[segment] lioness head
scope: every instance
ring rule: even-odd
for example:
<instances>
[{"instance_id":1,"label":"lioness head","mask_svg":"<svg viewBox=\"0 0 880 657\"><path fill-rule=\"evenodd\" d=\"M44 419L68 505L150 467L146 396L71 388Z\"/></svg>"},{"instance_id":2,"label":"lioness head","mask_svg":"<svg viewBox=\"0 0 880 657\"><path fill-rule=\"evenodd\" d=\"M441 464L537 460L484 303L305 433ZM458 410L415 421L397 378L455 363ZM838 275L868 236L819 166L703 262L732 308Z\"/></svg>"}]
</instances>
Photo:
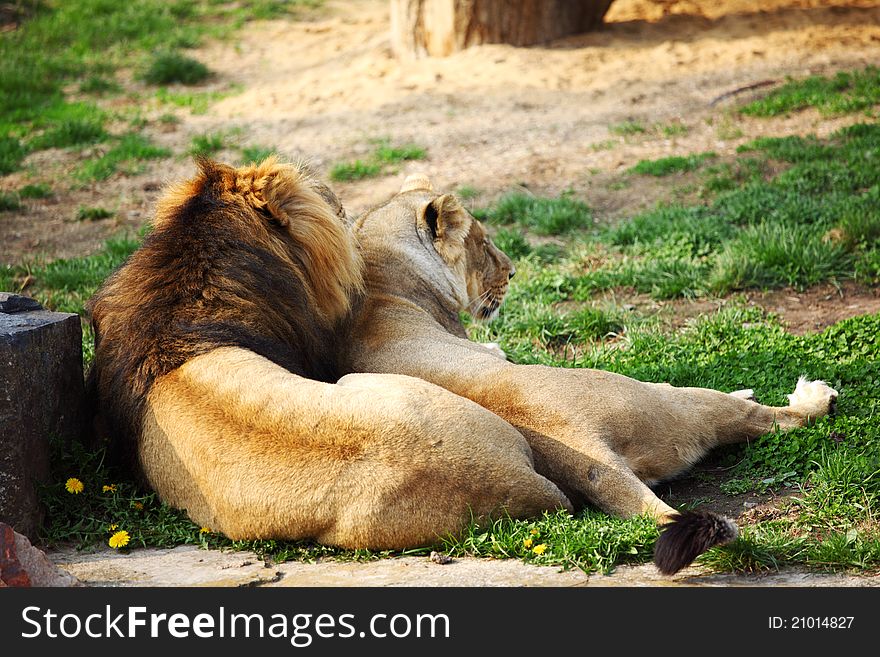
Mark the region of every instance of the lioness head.
<instances>
[{"instance_id":1,"label":"lioness head","mask_svg":"<svg viewBox=\"0 0 880 657\"><path fill-rule=\"evenodd\" d=\"M421 275L428 274L438 290L458 306L455 310L468 312L476 319L490 321L496 317L515 271L512 260L494 245L483 225L467 212L454 195L435 192L429 180L420 174L406 179L399 193L386 204L362 216L355 227L362 239L369 241L379 238L392 245L395 250L406 252L408 258L418 263Z\"/></svg>"},{"instance_id":2,"label":"lioness head","mask_svg":"<svg viewBox=\"0 0 880 657\"><path fill-rule=\"evenodd\" d=\"M501 305L509 287L509 282L516 270L510 258L498 248L492 241L483 225L477 219L472 219L470 229L465 239L465 246L467 265L466 275L468 298L468 311L477 319L491 321L497 317Z\"/></svg>"}]
</instances>

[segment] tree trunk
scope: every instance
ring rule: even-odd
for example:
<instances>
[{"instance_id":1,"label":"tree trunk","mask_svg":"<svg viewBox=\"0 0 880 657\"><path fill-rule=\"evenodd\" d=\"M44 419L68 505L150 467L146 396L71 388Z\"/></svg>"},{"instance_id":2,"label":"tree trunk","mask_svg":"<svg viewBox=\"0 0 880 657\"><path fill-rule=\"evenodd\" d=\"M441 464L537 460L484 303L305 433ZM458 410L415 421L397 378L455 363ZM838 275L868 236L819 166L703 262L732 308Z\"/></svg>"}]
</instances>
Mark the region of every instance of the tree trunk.
<instances>
[{"instance_id":1,"label":"tree trunk","mask_svg":"<svg viewBox=\"0 0 880 657\"><path fill-rule=\"evenodd\" d=\"M393 51L399 56L445 56L473 45L488 43L502 43L518 46L525 46L543 43L569 35L597 29L613 0L391 0L391 36Z\"/></svg>"}]
</instances>

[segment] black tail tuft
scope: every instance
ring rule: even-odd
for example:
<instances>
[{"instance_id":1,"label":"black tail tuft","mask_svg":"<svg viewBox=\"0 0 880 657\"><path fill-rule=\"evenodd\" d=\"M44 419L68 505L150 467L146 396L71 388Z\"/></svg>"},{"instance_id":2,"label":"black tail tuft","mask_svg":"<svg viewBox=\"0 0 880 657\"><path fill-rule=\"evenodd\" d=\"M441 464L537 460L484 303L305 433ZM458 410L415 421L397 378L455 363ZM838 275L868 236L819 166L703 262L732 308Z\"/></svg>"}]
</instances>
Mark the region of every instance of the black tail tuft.
<instances>
[{"instance_id":1,"label":"black tail tuft","mask_svg":"<svg viewBox=\"0 0 880 657\"><path fill-rule=\"evenodd\" d=\"M660 572L665 575L672 575L688 565L700 554L714 546L729 543L738 537L738 529L733 521L725 517L709 512L695 512L685 511L665 526L655 545L654 562Z\"/></svg>"}]
</instances>

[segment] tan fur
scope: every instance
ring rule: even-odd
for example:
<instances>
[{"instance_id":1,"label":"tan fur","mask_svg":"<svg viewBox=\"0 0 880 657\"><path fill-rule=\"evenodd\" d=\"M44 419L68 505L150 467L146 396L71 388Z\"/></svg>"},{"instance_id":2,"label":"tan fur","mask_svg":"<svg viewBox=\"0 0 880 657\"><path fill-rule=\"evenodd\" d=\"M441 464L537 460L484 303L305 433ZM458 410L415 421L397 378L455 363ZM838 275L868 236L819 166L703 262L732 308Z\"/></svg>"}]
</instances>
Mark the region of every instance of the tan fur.
<instances>
[{"instance_id":1,"label":"tan fur","mask_svg":"<svg viewBox=\"0 0 880 657\"><path fill-rule=\"evenodd\" d=\"M149 396L140 455L148 480L166 503L185 509L195 522L236 539L273 538L296 539L311 538L323 543L351 548L394 549L433 543L446 534L458 532L473 517L504 513L523 518L569 504L557 488L534 472L529 448L517 431L482 408L423 381L395 375L348 375L335 384L324 384L297 376L250 352L224 347L192 360L159 381ZM477 445L471 437L482 436Z\"/></svg>"},{"instance_id":2,"label":"tan fur","mask_svg":"<svg viewBox=\"0 0 880 657\"><path fill-rule=\"evenodd\" d=\"M276 240L266 240L268 246L287 266L296 267L298 275L307 277L314 292L315 309L332 323L348 312L352 294L360 290L360 261L345 225L337 219L345 216L341 204L328 188L314 178L305 166L279 162L278 157L272 156L262 162L237 169L216 163L203 163L218 174L210 183L217 191L217 199L235 206L242 205L264 213L275 222L289 231L289 241L283 245ZM173 187L158 202L153 230L161 230L198 191L199 186L206 183L202 178L196 178ZM298 245L297 253L303 261L295 266L285 248L291 244Z\"/></svg>"},{"instance_id":3,"label":"tan fur","mask_svg":"<svg viewBox=\"0 0 880 657\"><path fill-rule=\"evenodd\" d=\"M199 175L169 192L160 203L153 231L139 250L105 283L88 304L96 334L96 354L88 381L111 447L126 456L164 501L187 512L194 521L237 539L313 539L350 548L402 548L435 542L441 536L460 531L472 518L504 513L520 517L571 505L557 487L535 472L530 448L519 431L480 406L425 381L397 375L351 375L339 379L337 336L362 285L361 262L345 214L334 195L302 168L272 160L239 169L208 161L199 162Z\"/></svg>"},{"instance_id":4,"label":"tan fur","mask_svg":"<svg viewBox=\"0 0 880 657\"><path fill-rule=\"evenodd\" d=\"M788 407L771 408L742 397L746 391L733 395L713 390L646 383L606 371L510 364L486 347L467 340L457 316L460 311L491 319L507 290L507 279L513 272L512 262L491 243L481 225L427 185L408 186L391 201L361 217L355 225L364 261L368 295L355 320L345 366L349 371L396 373L422 378L472 400L510 422L525 435L534 452L536 468L574 498L582 497L608 512L623 517L646 513L665 523L678 513L658 498L646 484L676 475L696 462L715 446L752 439L773 429L776 424L785 429L800 426L827 413L837 393L823 383L800 381ZM469 226L464 243L445 241L431 226L446 221ZM433 218L428 211L439 203L451 216ZM466 298L461 300L460 289L467 288Z\"/></svg>"}]
</instances>

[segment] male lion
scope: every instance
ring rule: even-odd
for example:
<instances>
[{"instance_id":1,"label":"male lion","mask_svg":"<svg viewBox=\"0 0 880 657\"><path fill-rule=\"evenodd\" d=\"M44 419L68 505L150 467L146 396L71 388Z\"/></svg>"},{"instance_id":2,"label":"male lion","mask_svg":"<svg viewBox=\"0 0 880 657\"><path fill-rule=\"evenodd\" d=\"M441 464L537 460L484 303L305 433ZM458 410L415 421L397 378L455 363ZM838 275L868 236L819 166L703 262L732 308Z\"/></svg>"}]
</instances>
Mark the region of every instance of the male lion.
<instances>
[{"instance_id":1,"label":"male lion","mask_svg":"<svg viewBox=\"0 0 880 657\"><path fill-rule=\"evenodd\" d=\"M499 356L497 347L468 342L458 314L465 310L480 319L491 319L498 311L514 272L510 259L494 246L480 223L472 218L453 196L435 192L425 177L408 178L398 196L361 217L354 225L365 263L367 298L355 317L346 371L404 374L422 378L470 399L500 416L522 431L533 450L537 471L552 480L573 498L580 495L608 513L624 517L647 513L667 526L655 547L655 562L661 572L672 574L691 562L702 550L735 539L738 530L731 520L709 513L679 513L658 498L647 484L674 476L692 465L714 446L753 439L778 427L795 428L829 412L838 393L822 382L799 381L787 407L772 408L751 400L751 390L727 394L715 390L646 383L606 371L511 364Z\"/></svg>"},{"instance_id":2,"label":"male lion","mask_svg":"<svg viewBox=\"0 0 880 657\"><path fill-rule=\"evenodd\" d=\"M198 176L168 193L159 205L151 235L88 303L96 338L96 352L88 383L112 445L127 451L133 466L166 503L185 510L194 521L236 539L310 539L351 548L401 548L435 542L439 536L462 529L472 517L504 512L520 517L571 505L557 487L534 471L530 450L521 433L479 405L423 381L399 375L350 375L338 381L338 332L350 315L351 300L362 288L362 264L337 199L303 169L271 160L239 170L202 159Z\"/></svg>"}]
</instances>

